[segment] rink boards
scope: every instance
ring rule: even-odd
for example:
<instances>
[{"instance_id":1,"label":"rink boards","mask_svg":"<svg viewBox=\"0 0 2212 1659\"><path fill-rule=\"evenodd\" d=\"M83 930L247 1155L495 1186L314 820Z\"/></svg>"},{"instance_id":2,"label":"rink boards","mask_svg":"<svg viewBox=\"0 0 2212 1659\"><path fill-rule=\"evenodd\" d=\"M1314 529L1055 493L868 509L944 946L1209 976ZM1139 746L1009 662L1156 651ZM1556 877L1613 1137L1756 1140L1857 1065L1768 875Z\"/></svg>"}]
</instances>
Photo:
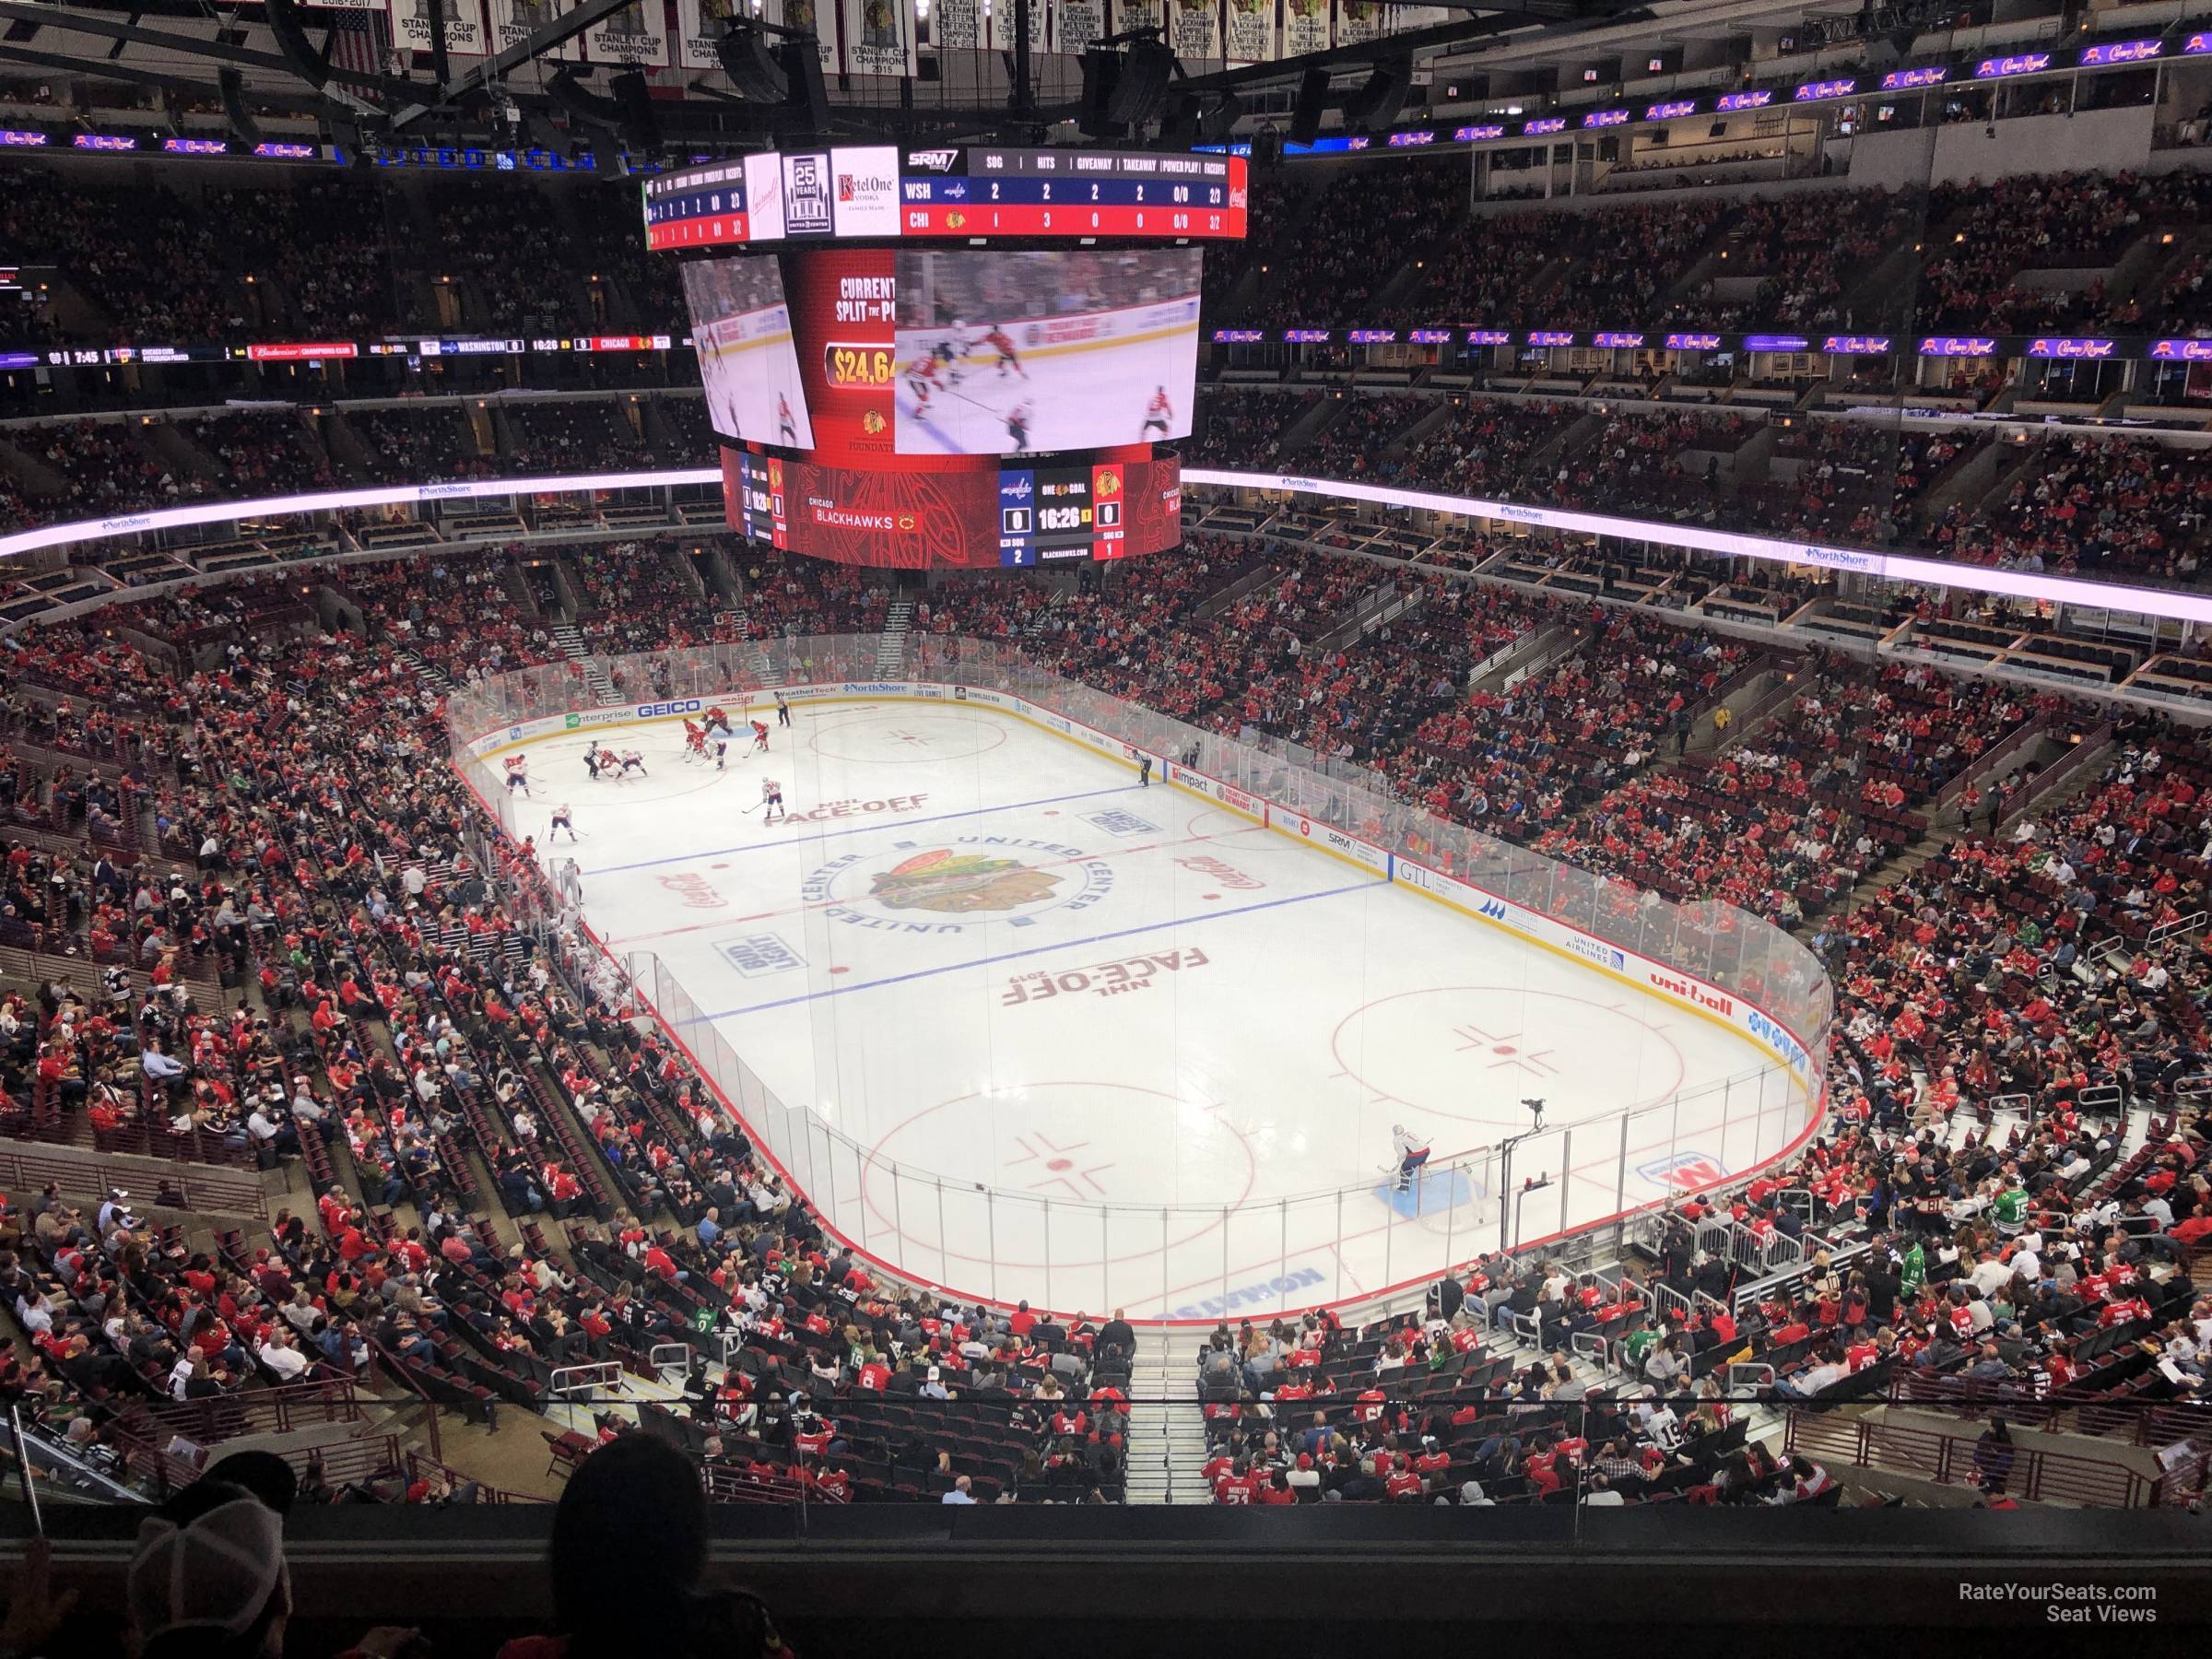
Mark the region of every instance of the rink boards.
<instances>
[{"instance_id":1,"label":"rink boards","mask_svg":"<svg viewBox=\"0 0 2212 1659\"><path fill-rule=\"evenodd\" d=\"M922 703L970 703L1004 712L1133 770L1148 757L1159 778L1176 787L1470 918L1618 982L1672 1009L1687 1011L1723 1028L1791 1077L1807 1103L1805 1129L1771 1162L1791 1156L1818 1124L1824 1091L1801 1037L1780 1019L1729 991L1387 849L1281 803L1250 793L1043 705L997 690L925 681L841 681L758 689L641 704L605 705L547 716L496 730L467 744L473 757L493 765L539 741L591 730L678 723L716 705L746 712L775 689L794 705L901 700Z\"/></svg>"}]
</instances>

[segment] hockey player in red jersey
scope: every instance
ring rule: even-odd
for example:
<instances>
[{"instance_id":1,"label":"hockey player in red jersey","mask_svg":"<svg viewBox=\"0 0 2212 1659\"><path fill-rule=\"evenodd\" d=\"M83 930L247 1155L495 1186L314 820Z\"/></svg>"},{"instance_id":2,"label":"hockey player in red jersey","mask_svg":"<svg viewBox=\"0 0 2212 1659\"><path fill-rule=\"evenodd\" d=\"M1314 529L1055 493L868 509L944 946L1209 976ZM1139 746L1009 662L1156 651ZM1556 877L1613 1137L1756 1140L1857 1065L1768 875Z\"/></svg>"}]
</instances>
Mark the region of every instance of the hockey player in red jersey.
<instances>
[{"instance_id":1,"label":"hockey player in red jersey","mask_svg":"<svg viewBox=\"0 0 2212 1659\"><path fill-rule=\"evenodd\" d=\"M1172 407L1163 385L1158 385L1154 394L1147 403L1143 425L1140 433L1140 441L1156 429L1163 439L1169 436Z\"/></svg>"},{"instance_id":2,"label":"hockey player in red jersey","mask_svg":"<svg viewBox=\"0 0 2212 1659\"><path fill-rule=\"evenodd\" d=\"M998 371L1000 377L1004 377L1010 367L1025 381L1030 378L1019 359L1014 341L1000 324L994 324L987 326L982 337L982 343L989 346L996 352L999 360Z\"/></svg>"}]
</instances>

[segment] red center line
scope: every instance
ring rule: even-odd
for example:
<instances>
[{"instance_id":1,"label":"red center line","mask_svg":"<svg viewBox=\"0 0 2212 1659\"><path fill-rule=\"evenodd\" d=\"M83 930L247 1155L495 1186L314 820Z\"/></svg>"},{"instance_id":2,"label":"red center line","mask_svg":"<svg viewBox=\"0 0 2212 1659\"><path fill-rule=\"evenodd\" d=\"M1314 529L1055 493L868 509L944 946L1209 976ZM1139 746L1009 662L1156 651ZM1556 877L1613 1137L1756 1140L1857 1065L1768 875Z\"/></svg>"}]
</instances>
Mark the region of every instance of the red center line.
<instances>
[{"instance_id":1,"label":"red center line","mask_svg":"<svg viewBox=\"0 0 2212 1659\"><path fill-rule=\"evenodd\" d=\"M721 927L737 926L861 901L855 899L831 898L733 918L721 918L607 940L609 946L629 944ZM1218 840L1218 835L1195 835L1183 838L1077 855L1023 866L1027 869L1049 869L1129 857L1149 852ZM1194 912L1194 919L1205 919Z\"/></svg>"}]
</instances>

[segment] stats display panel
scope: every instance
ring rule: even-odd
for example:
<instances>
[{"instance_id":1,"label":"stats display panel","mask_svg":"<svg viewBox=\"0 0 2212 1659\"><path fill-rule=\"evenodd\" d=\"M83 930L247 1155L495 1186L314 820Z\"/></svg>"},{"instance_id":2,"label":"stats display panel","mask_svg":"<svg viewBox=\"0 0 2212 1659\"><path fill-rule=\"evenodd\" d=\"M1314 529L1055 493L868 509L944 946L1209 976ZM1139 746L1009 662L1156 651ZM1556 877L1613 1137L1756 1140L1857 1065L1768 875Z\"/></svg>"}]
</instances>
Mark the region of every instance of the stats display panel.
<instances>
[{"instance_id":1,"label":"stats display panel","mask_svg":"<svg viewBox=\"0 0 2212 1659\"><path fill-rule=\"evenodd\" d=\"M724 478L729 523L751 537L790 551L851 563L892 568L1030 568L1065 559L1106 560L1168 550L1181 542L1180 459L1172 453L1066 457L1050 467L1006 468L989 465L928 472L835 466L806 459L724 448Z\"/></svg>"},{"instance_id":2,"label":"stats display panel","mask_svg":"<svg viewBox=\"0 0 2212 1659\"><path fill-rule=\"evenodd\" d=\"M647 247L667 251L810 241L1001 237L1135 241L1240 240L1247 234L1247 160L1236 156L975 146L928 148L868 146L757 154L661 175L641 185Z\"/></svg>"}]
</instances>

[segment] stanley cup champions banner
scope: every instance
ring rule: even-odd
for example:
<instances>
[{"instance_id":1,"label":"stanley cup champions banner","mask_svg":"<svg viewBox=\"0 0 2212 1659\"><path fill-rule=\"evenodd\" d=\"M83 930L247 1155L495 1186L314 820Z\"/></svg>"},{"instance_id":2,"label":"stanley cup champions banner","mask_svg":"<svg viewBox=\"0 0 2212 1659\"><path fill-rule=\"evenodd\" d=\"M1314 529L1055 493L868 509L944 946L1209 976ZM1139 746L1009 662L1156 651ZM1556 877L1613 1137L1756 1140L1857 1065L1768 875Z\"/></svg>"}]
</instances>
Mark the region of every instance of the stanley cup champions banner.
<instances>
[{"instance_id":1,"label":"stanley cup champions banner","mask_svg":"<svg viewBox=\"0 0 2212 1659\"><path fill-rule=\"evenodd\" d=\"M585 31L587 56L594 63L641 67L666 67L670 62L670 44L667 27L667 10L662 0L635 0L625 6Z\"/></svg>"},{"instance_id":2,"label":"stanley cup champions banner","mask_svg":"<svg viewBox=\"0 0 2212 1659\"><path fill-rule=\"evenodd\" d=\"M740 15L737 0L677 0L678 40L677 53L679 66L686 69L712 69L720 66L715 46L729 21Z\"/></svg>"},{"instance_id":3,"label":"stanley cup champions banner","mask_svg":"<svg viewBox=\"0 0 2212 1659\"><path fill-rule=\"evenodd\" d=\"M573 8L573 0L489 0L494 50L503 50L520 43L537 29L544 27ZM565 61L581 61L584 51L581 36L572 36L540 56ZM400 0L401 4L418 3L418 0Z\"/></svg>"},{"instance_id":4,"label":"stanley cup champions banner","mask_svg":"<svg viewBox=\"0 0 2212 1659\"><path fill-rule=\"evenodd\" d=\"M817 36L818 56L825 74L832 74L838 71L836 0L771 0L769 18L792 29L813 33Z\"/></svg>"},{"instance_id":5,"label":"stanley cup champions banner","mask_svg":"<svg viewBox=\"0 0 2212 1659\"><path fill-rule=\"evenodd\" d=\"M915 21L912 0L840 0L844 63L847 73L900 76L915 73Z\"/></svg>"},{"instance_id":6,"label":"stanley cup champions banner","mask_svg":"<svg viewBox=\"0 0 2212 1659\"><path fill-rule=\"evenodd\" d=\"M389 22L394 46L403 51L429 51L432 47L432 12L443 18L446 46L450 54L478 57L490 54L479 0L391 0Z\"/></svg>"}]
</instances>

